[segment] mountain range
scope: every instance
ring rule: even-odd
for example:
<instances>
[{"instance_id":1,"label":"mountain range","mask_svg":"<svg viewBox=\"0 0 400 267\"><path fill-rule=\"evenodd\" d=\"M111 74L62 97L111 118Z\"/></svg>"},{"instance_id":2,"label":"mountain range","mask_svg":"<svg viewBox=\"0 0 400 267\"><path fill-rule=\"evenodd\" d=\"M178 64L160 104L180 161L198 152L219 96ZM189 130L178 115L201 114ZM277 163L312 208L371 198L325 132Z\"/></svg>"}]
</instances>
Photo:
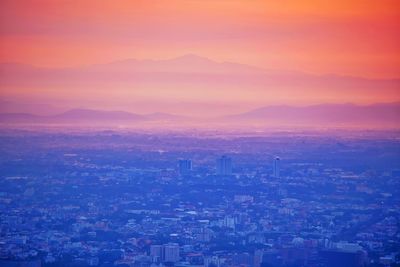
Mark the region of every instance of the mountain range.
<instances>
[{"instance_id":1,"label":"mountain range","mask_svg":"<svg viewBox=\"0 0 400 267\"><path fill-rule=\"evenodd\" d=\"M56 123L60 124L67 123L102 123L107 124L111 123L132 122L159 121L177 121L185 119L183 116L174 115L163 113L137 114L123 111L110 111L87 109L72 109L56 115L36 115L28 113L0 113L0 123Z\"/></svg>"},{"instance_id":2,"label":"mountain range","mask_svg":"<svg viewBox=\"0 0 400 267\"><path fill-rule=\"evenodd\" d=\"M200 56L189 54L174 58L157 60L146 60L128 59L102 64L64 68L52 68L13 63L0 63L0 122L44 122L48 123L91 122L154 122L158 121L177 122L194 122L203 121L246 124L253 123L287 125L308 125L317 124L326 125L355 124L398 125L399 103L369 105L365 106L350 104L327 104L303 106L297 106L297 103L351 102L358 103L399 101L400 79L373 79L332 74L320 75L294 71L267 69L231 62L219 62ZM266 105L273 102L292 103L288 105ZM90 108L84 109L70 109L77 106ZM155 110L160 110L165 113L150 113ZM256 106L263 107L252 110Z\"/></svg>"},{"instance_id":3,"label":"mountain range","mask_svg":"<svg viewBox=\"0 0 400 267\"><path fill-rule=\"evenodd\" d=\"M136 84L141 83L212 83L219 83L257 85L302 86L326 85L328 81L331 86L339 85L346 88L359 86L366 87L397 87L400 83L400 79L372 79L360 77L331 74L319 75L297 71L266 69L233 62L219 62L193 54L188 54L176 58L157 60L146 60L128 59L102 64L95 64L86 66L62 68L39 67L31 65L15 63L0 63L0 85L24 85L28 84L45 85L59 85L87 83L104 83L127 82Z\"/></svg>"},{"instance_id":4,"label":"mountain range","mask_svg":"<svg viewBox=\"0 0 400 267\"><path fill-rule=\"evenodd\" d=\"M164 113L138 114L122 111L111 111L84 109L73 109L56 115L48 116L42 116L25 113L0 113L0 123L12 124L15 123L23 124L27 123L60 124L101 124L106 125L118 123L131 124L139 125L145 123L164 122L179 123L183 125L190 122L192 124L209 122L218 124L219 123L248 126L254 124L269 126L356 126L386 127L395 128L400 127L400 103L388 103L363 106L351 104L325 104L299 107L289 106L266 106L243 113L221 117L201 118L186 117Z\"/></svg>"},{"instance_id":5,"label":"mountain range","mask_svg":"<svg viewBox=\"0 0 400 267\"><path fill-rule=\"evenodd\" d=\"M400 126L400 103L386 103L384 104L377 104L361 106L352 104L324 104L299 107L280 105L282 106L267 106L243 113L224 117L227 121L246 122L252 122L289 125L293 126L298 125L319 125L326 126L333 125L337 126L341 125L346 126L363 126L370 125L391 126L393 127Z\"/></svg>"},{"instance_id":6,"label":"mountain range","mask_svg":"<svg viewBox=\"0 0 400 267\"><path fill-rule=\"evenodd\" d=\"M197 116L207 116L231 114L236 113L269 103L286 103L290 105L331 102L339 103L343 102L362 103L399 101L400 79L377 79L330 74L321 75L297 71L261 68L233 62L220 62L192 54L174 58L155 60L145 60L129 59L100 64L72 67L45 67L14 63L0 63L0 99L16 102L24 102L25 107L18 110L6 105L8 112L20 112L46 114L39 109L52 110L48 105L71 107L81 106L97 109L123 110L141 113L148 113L154 110L161 110L167 113ZM28 111L27 105L31 107Z\"/></svg>"}]
</instances>

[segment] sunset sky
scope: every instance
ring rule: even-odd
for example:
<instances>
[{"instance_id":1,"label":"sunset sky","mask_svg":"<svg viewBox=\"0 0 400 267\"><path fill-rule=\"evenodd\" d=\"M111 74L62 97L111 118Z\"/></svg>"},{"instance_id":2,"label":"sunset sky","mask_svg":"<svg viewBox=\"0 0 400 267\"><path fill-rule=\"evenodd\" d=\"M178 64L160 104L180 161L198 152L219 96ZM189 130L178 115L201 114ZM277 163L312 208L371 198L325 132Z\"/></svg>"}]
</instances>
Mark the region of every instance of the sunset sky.
<instances>
[{"instance_id":1,"label":"sunset sky","mask_svg":"<svg viewBox=\"0 0 400 267\"><path fill-rule=\"evenodd\" d=\"M226 61L255 66L268 70L281 71L296 71L319 75L332 74L362 77L369 79L396 79L400 77L400 0L350 0L342 1L304 0L292 1L222 0L210 1L198 0L174 1L109 1L87 0L78 1L30 0L2 0L0 6L0 61L28 64L40 67L52 68L79 67L130 59L168 60L187 54L194 54L221 63ZM171 92L154 83L150 84L118 85L112 91L103 89L97 99L87 103L81 100L93 96L93 92L81 83L68 86L54 82L51 87L40 82L29 84L29 79L23 86L12 81L1 84L1 100L24 101L28 99L39 103L52 104L66 103L67 107L80 106L113 109L118 106L125 107L130 105L129 101L143 107L133 111L157 111L154 106L162 107L162 101L209 104L214 103L235 106L243 99L243 109L264 104L296 104L297 98L300 104L324 102L346 102L363 103L400 101L399 82L386 87L362 89L356 88L348 93L336 92L337 88L327 82L314 87L303 86L307 91L294 93L292 99L288 95L289 89L280 95L278 91L264 90L260 84L253 87L257 89L249 93L248 85L231 89L236 98L229 95L219 92L212 93L230 85L212 85L202 98L203 83L197 84L190 81L181 98L177 84L168 85L178 90L172 93L178 98L171 97ZM7 73L3 71L0 77L0 83ZM144 94L146 90L152 91L151 95Z\"/></svg>"}]
</instances>

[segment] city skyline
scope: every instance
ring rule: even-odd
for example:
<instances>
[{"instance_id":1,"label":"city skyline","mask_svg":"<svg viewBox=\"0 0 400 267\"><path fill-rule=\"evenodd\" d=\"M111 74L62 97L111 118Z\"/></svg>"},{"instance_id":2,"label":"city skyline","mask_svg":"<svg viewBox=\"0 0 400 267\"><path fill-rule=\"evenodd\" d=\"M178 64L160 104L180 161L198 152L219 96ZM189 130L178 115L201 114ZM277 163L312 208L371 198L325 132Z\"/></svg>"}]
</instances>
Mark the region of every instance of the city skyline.
<instances>
[{"instance_id":1,"label":"city skyline","mask_svg":"<svg viewBox=\"0 0 400 267\"><path fill-rule=\"evenodd\" d=\"M394 0L127 0L0 0L0 267L368 267L400 267L400 0Z\"/></svg>"}]
</instances>

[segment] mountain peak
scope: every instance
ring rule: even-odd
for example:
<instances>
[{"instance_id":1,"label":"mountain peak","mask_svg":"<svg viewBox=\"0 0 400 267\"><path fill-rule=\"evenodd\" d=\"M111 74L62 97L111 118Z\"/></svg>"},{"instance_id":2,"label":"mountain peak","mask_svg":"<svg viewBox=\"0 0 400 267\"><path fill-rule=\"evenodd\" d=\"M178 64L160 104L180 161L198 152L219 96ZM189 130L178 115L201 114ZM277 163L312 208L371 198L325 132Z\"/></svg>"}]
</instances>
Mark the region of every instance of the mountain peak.
<instances>
[{"instance_id":1,"label":"mountain peak","mask_svg":"<svg viewBox=\"0 0 400 267\"><path fill-rule=\"evenodd\" d=\"M99 120L103 119L110 120L116 120L139 119L143 119L143 116L138 114L131 113L123 111L114 111L98 110L90 109L78 108L76 109L72 109L60 114L55 116L55 117L59 118L68 119L75 119L82 120L86 119Z\"/></svg>"},{"instance_id":2,"label":"mountain peak","mask_svg":"<svg viewBox=\"0 0 400 267\"><path fill-rule=\"evenodd\" d=\"M173 58L172 60L177 61L197 62L214 62L214 63L216 62L206 57L200 56L196 54L190 53L187 54L184 54L184 55Z\"/></svg>"}]
</instances>

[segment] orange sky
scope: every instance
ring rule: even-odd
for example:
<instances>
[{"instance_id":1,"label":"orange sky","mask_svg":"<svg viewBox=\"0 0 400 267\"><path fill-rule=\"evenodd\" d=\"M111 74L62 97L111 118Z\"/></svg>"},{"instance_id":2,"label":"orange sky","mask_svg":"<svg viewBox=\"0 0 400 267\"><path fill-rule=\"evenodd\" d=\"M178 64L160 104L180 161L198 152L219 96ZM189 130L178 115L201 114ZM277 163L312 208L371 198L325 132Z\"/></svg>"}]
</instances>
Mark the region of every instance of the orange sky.
<instances>
[{"instance_id":1,"label":"orange sky","mask_svg":"<svg viewBox=\"0 0 400 267\"><path fill-rule=\"evenodd\" d=\"M400 12L400 0L355 0L335 1L317 0L290 1L286 0L276 1L221 0L213 1L196 0L174 1L109 1L87 0L78 1L28 0L2 0L1 5L1 42L0 53L1 61L14 61L46 66L69 66L113 61L117 59L134 58L168 58L187 53L195 53L217 60L226 60L255 65L267 68L290 69L319 73L334 73L370 77L391 78L400 76L400 36L399 32Z\"/></svg>"},{"instance_id":2,"label":"orange sky","mask_svg":"<svg viewBox=\"0 0 400 267\"><path fill-rule=\"evenodd\" d=\"M216 76L211 73L201 78L194 76L181 79L180 74L169 76L153 73L135 80L119 81L117 76L111 77L106 73L98 73L83 80L84 73L56 73L41 69L41 75L11 70L0 69L0 101L17 101L23 106L31 102L68 108L81 107L101 109L122 109L134 112L157 112L188 113L188 107L198 107L194 114L236 113L271 104L304 105L322 103L354 103L363 104L400 101L399 80L374 81L369 79L400 79L400 1L396 0L292 0L269 1L263 0L135 0L82 0L78 1L60 0L1 0L0 5L0 62L18 62L47 68L78 67L129 59L151 59L155 60L172 59L189 53L208 58L220 64L226 61L255 66L284 73L268 79L250 76ZM314 75L306 78L291 75L288 71L299 71ZM354 81L341 75L363 77L368 79ZM170 62L174 66L183 66L179 60ZM320 79L319 75L339 75ZM204 67L205 71L216 64L212 63Z\"/></svg>"}]
</instances>

